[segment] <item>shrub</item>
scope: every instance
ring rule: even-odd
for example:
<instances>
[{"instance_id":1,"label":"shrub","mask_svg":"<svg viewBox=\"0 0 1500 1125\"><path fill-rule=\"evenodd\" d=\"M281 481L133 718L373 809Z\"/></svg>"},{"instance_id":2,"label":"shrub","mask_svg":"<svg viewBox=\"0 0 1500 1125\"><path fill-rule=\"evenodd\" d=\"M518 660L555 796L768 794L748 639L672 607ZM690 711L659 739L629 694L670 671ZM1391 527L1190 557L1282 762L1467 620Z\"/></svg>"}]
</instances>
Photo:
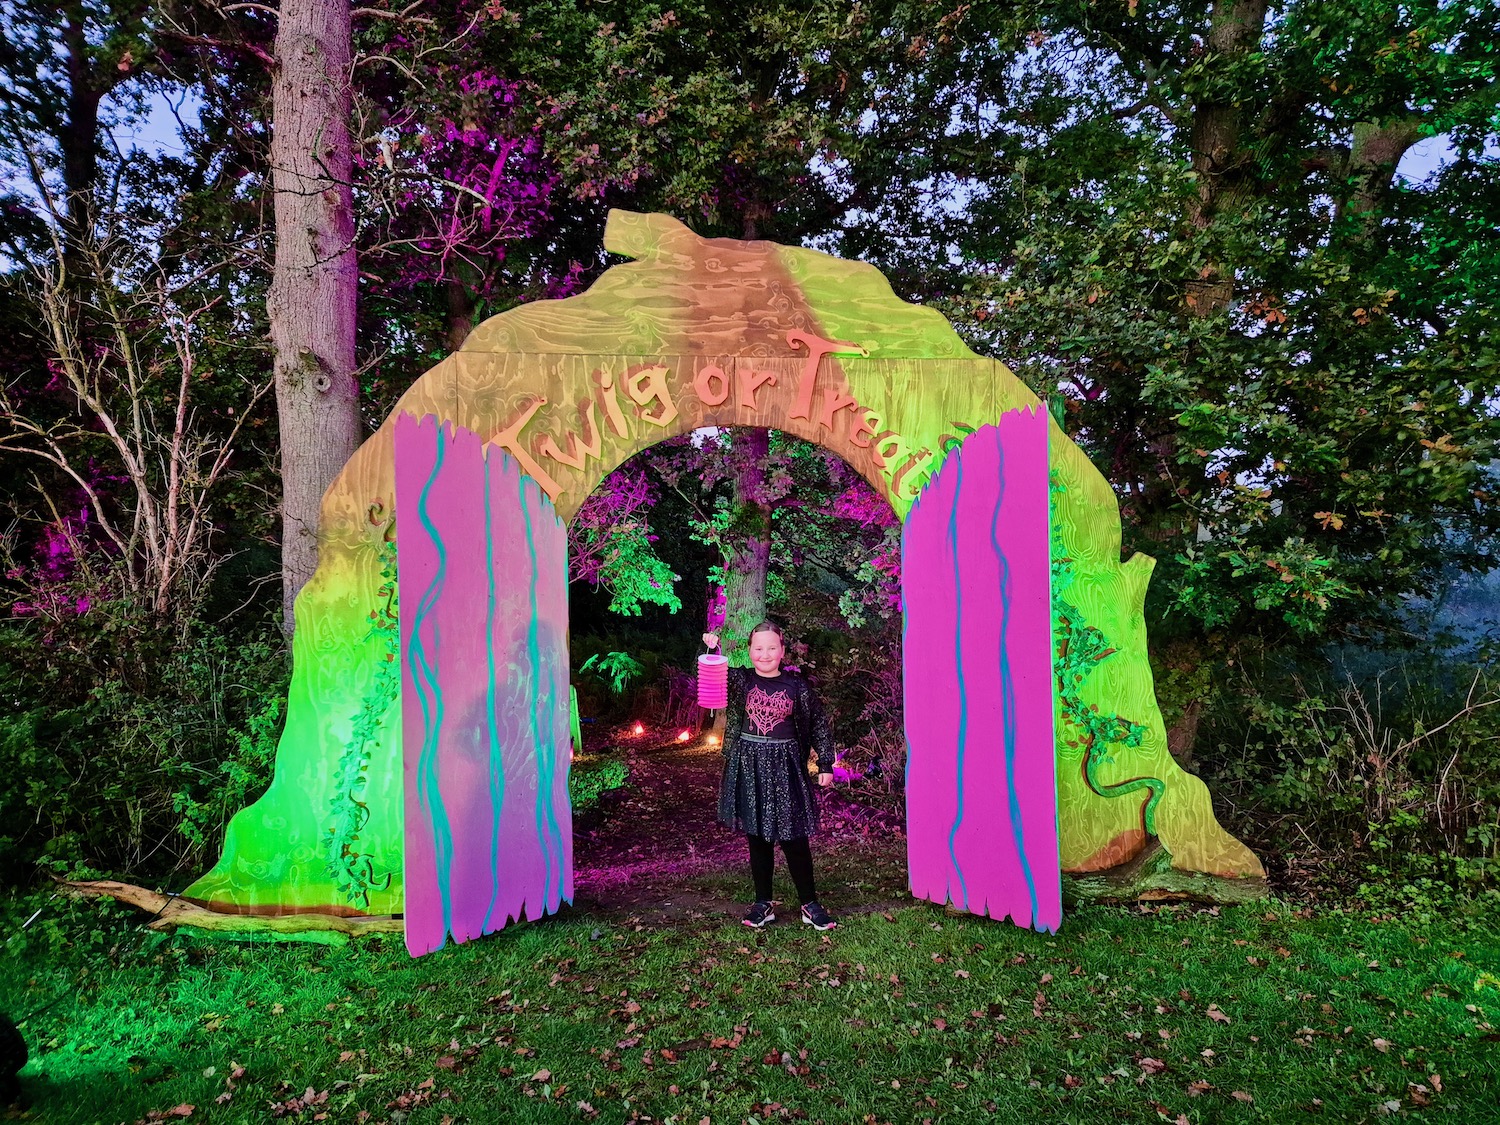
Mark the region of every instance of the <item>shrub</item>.
<instances>
[{"instance_id":1,"label":"shrub","mask_svg":"<svg viewBox=\"0 0 1500 1125\"><path fill-rule=\"evenodd\" d=\"M31 622L0 623L0 693L9 705L0 714L0 769L9 781L0 790L0 879L13 883L28 880L38 863L57 873L165 879L182 872L196 874L219 844L223 823L269 783L287 678L284 643L273 622L238 636L204 626L190 628L174 643L128 646L117 654L105 654L110 618L101 613L92 624L100 630L97 641L81 630L44 642Z\"/></svg>"},{"instance_id":2,"label":"shrub","mask_svg":"<svg viewBox=\"0 0 1500 1125\"><path fill-rule=\"evenodd\" d=\"M1280 683L1258 684L1234 708L1223 708L1214 727L1217 741L1212 780L1250 836L1279 851L1306 848L1321 852L1358 854L1364 859L1341 870L1388 882L1426 879L1475 886L1491 883L1500 851L1500 758L1492 749L1500 737L1500 685L1488 670L1488 661L1458 667L1439 652L1407 657L1381 670L1318 677L1298 675Z\"/></svg>"}]
</instances>

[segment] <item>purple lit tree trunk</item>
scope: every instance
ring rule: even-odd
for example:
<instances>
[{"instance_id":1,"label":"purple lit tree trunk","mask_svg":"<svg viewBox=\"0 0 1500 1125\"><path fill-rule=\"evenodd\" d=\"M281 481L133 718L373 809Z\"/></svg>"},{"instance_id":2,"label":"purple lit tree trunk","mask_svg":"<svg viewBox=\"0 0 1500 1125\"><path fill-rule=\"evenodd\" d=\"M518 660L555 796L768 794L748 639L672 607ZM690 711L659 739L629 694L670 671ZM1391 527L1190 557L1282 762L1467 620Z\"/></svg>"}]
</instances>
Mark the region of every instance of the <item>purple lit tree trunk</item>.
<instances>
[{"instance_id":1,"label":"purple lit tree trunk","mask_svg":"<svg viewBox=\"0 0 1500 1125\"><path fill-rule=\"evenodd\" d=\"M281 441L284 629L292 632L294 598L316 569L320 501L326 488L356 450L361 438L355 356L357 272L354 238L350 120L351 18L348 0L287 0L281 5L276 44L271 158L277 235L273 280L267 300Z\"/></svg>"}]
</instances>

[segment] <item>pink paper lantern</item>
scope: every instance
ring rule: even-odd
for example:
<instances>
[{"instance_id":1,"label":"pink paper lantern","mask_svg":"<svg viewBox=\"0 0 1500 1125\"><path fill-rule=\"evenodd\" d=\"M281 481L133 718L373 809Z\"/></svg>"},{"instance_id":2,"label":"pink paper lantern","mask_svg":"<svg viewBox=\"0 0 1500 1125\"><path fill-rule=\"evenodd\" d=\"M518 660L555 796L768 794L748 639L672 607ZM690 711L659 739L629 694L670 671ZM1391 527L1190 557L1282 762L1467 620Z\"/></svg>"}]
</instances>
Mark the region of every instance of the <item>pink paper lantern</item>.
<instances>
[{"instance_id":1,"label":"pink paper lantern","mask_svg":"<svg viewBox=\"0 0 1500 1125\"><path fill-rule=\"evenodd\" d=\"M697 680L698 702L701 707L712 710L724 709L727 705L728 658L721 655L711 654L700 654L698 658L698 676Z\"/></svg>"}]
</instances>

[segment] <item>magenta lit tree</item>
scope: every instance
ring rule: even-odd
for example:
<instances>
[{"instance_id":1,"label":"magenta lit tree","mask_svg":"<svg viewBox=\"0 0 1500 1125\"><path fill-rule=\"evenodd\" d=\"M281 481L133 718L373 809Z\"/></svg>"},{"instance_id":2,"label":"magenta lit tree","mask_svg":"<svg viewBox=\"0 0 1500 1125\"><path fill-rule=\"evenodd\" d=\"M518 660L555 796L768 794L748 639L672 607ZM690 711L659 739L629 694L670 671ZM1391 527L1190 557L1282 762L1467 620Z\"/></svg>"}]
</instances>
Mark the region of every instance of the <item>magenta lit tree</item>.
<instances>
[{"instance_id":1,"label":"magenta lit tree","mask_svg":"<svg viewBox=\"0 0 1500 1125\"><path fill-rule=\"evenodd\" d=\"M653 547L659 537L651 531L648 514L657 499L655 486L642 466L628 464L608 476L582 505L568 528L570 580L587 582L611 593L610 612L639 616L645 604L662 605L675 614L682 606L674 587L678 577Z\"/></svg>"},{"instance_id":2,"label":"magenta lit tree","mask_svg":"<svg viewBox=\"0 0 1500 1125\"><path fill-rule=\"evenodd\" d=\"M559 177L544 148L543 132L518 83L504 81L481 66L465 67L455 62L428 71L420 90L404 85L376 92L367 104L357 176L360 185L362 266L367 282L387 299L425 289L440 293L446 347L456 350L481 313L497 312L523 295L565 296L576 286L582 268L575 266L555 276L538 277L525 260L513 261L515 246L546 231L552 222Z\"/></svg>"}]
</instances>

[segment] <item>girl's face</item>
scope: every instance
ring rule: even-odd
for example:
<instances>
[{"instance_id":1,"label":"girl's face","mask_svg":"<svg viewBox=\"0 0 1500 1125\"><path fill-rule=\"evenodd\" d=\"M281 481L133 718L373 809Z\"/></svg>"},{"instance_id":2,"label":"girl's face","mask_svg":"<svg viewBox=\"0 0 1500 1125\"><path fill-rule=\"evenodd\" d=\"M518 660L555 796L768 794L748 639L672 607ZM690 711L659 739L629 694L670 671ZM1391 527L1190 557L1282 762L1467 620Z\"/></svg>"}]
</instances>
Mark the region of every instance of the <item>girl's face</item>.
<instances>
[{"instance_id":1,"label":"girl's face","mask_svg":"<svg viewBox=\"0 0 1500 1125\"><path fill-rule=\"evenodd\" d=\"M753 634L750 643L750 660L757 674L764 676L773 676L778 674L783 654L783 645L781 637L776 632L762 631Z\"/></svg>"}]
</instances>

